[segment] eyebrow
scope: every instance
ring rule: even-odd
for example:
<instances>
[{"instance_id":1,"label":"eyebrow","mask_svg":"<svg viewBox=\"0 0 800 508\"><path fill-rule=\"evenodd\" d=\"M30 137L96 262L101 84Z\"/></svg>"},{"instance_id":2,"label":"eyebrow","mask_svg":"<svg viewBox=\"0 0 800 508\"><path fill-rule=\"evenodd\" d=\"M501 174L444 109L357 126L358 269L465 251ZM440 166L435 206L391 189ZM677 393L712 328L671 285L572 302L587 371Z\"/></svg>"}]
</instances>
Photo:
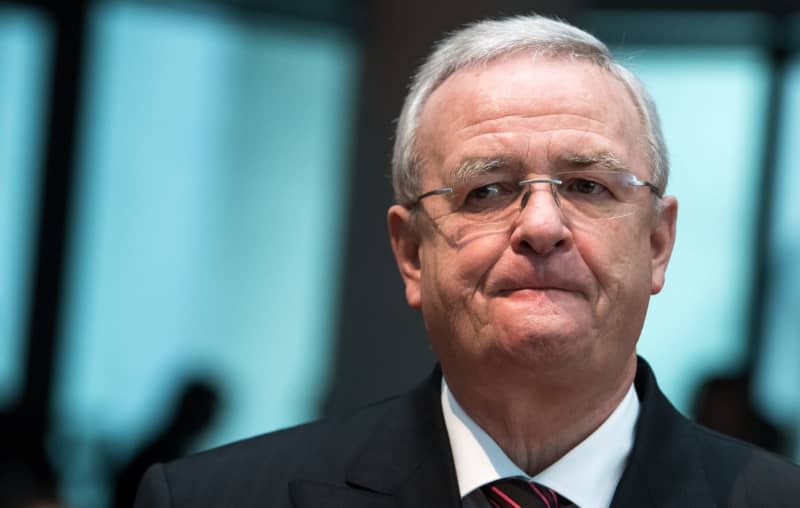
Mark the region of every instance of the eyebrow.
<instances>
[{"instance_id":1,"label":"eyebrow","mask_svg":"<svg viewBox=\"0 0 800 508\"><path fill-rule=\"evenodd\" d=\"M457 181L464 181L478 176L482 176L493 172L503 168L507 168L511 166L520 166L519 162L513 158L505 156L500 156L496 157L473 157L464 159L458 164L452 173L452 177Z\"/></svg>"},{"instance_id":2,"label":"eyebrow","mask_svg":"<svg viewBox=\"0 0 800 508\"><path fill-rule=\"evenodd\" d=\"M498 170L512 168L518 169L525 167L523 163L514 156L501 155L492 157L471 157L463 159L452 172L452 176L455 181L463 181L488 174ZM606 170L618 172L630 172L629 168L612 152L594 152L592 153L571 153L558 157L553 166L556 168L565 166L572 169L582 169L594 166L599 166Z\"/></svg>"},{"instance_id":3,"label":"eyebrow","mask_svg":"<svg viewBox=\"0 0 800 508\"><path fill-rule=\"evenodd\" d=\"M630 172L630 170L616 155L611 152L598 152L588 154L572 153L559 158L560 163L577 168L584 168L592 166L599 166L607 170L619 172Z\"/></svg>"}]
</instances>

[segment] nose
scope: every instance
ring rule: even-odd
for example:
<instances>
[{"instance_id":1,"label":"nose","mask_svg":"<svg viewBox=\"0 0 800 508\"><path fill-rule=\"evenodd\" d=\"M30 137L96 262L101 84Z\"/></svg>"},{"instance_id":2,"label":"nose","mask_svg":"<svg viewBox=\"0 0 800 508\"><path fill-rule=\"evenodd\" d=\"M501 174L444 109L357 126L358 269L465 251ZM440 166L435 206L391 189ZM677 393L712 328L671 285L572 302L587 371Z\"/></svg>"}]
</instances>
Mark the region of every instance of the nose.
<instances>
[{"instance_id":1,"label":"nose","mask_svg":"<svg viewBox=\"0 0 800 508\"><path fill-rule=\"evenodd\" d=\"M572 239L571 232L565 221L555 188L552 184L542 182L529 185L526 193L522 198L520 212L511 234L511 247L518 251L531 251L540 255L546 255L556 250L568 247Z\"/></svg>"}]
</instances>

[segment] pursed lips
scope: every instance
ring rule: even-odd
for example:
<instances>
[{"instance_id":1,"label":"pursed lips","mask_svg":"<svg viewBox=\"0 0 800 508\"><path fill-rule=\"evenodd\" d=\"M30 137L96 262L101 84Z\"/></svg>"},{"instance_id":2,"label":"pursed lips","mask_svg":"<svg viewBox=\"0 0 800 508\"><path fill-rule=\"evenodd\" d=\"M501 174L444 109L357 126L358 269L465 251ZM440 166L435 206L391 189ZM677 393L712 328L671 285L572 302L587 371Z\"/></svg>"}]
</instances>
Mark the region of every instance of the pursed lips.
<instances>
[{"instance_id":1,"label":"pursed lips","mask_svg":"<svg viewBox=\"0 0 800 508\"><path fill-rule=\"evenodd\" d=\"M581 292L577 285L563 282L518 282L507 284L498 284L499 289L493 292L500 296L506 296L516 292L527 291L557 291L577 293Z\"/></svg>"},{"instance_id":2,"label":"pursed lips","mask_svg":"<svg viewBox=\"0 0 800 508\"><path fill-rule=\"evenodd\" d=\"M558 291L583 294L583 286L572 278L563 277L551 271L545 274L535 273L519 276L501 276L489 282L487 289L489 294L494 294L498 296L508 296L518 292L527 291L537 292Z\"/></svg>"},{"instance_id":3,"label":"pursed lips","mask_svg":"<svg viewBox=\"0 0 800 508\"><path fill-rule=\"evenodd\" d=\"M549 292L556 291L561 292L576 293L577 291L560 287L548 286L525 287L519 287L501 290L496 293L499 296L509 296L513 295L517 293L526 292Z\"/></svg>"}]
</instances>

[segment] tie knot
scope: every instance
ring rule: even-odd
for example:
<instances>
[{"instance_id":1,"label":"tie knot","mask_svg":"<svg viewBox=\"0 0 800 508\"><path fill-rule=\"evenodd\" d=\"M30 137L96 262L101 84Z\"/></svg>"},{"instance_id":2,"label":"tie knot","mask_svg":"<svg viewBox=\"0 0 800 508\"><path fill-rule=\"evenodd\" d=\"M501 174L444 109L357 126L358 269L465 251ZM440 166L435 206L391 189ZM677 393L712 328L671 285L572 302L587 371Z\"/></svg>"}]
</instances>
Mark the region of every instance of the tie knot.
<instances>
[{"instance_id":1,"label":"tie knot","mask_svg":"<svg viewBox=\"0 0 800 508\"><path fill-rule=\"evenodd\" d=\"M554 490L539 484L515 478L506 478L484 485L481 489L493 508L563 508L568 505Z\"/></svg>"}]
</instances>

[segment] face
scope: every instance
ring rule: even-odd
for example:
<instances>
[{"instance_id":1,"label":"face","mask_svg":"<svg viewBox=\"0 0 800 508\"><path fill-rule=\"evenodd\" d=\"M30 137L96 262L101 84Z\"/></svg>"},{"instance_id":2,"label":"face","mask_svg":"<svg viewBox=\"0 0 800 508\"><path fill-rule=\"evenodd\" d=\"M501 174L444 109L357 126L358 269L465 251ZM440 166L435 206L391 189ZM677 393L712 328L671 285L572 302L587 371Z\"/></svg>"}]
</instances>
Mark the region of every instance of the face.
<instances>
[{"instance_id":1,"label":"face","mask_svg":"<svg viewBox=\"0 0 800 508\"><path fill-rule=\"evenodd\" d=\"M608 377L631 363L650 295L660 291L673 242L676 206L674 198L663 198L661 212L657 214L654 198L645 187L637 191L635 212L611 219L578 222L565 218L546 186L534 188L526 205L506 232L475 236L457 245L447 239L426 212L414 212L400 206L391 207L388 219L393 248L404 279L408 304L422 310L430 340L445 372L518 367L546 372L557 369ZM549 175L567 159L611 157L644 181L650 178L643 126L636 108L623 85L604 70L587 62L518 55L460 71L448 78L429 98L421 115L416 145L424 161L420 192L450 185L454 170L469 160L499 158L516 161L526 175ZM424 209L437 206L432 201L422 200Z\"/></svg>"}]
</instances>

